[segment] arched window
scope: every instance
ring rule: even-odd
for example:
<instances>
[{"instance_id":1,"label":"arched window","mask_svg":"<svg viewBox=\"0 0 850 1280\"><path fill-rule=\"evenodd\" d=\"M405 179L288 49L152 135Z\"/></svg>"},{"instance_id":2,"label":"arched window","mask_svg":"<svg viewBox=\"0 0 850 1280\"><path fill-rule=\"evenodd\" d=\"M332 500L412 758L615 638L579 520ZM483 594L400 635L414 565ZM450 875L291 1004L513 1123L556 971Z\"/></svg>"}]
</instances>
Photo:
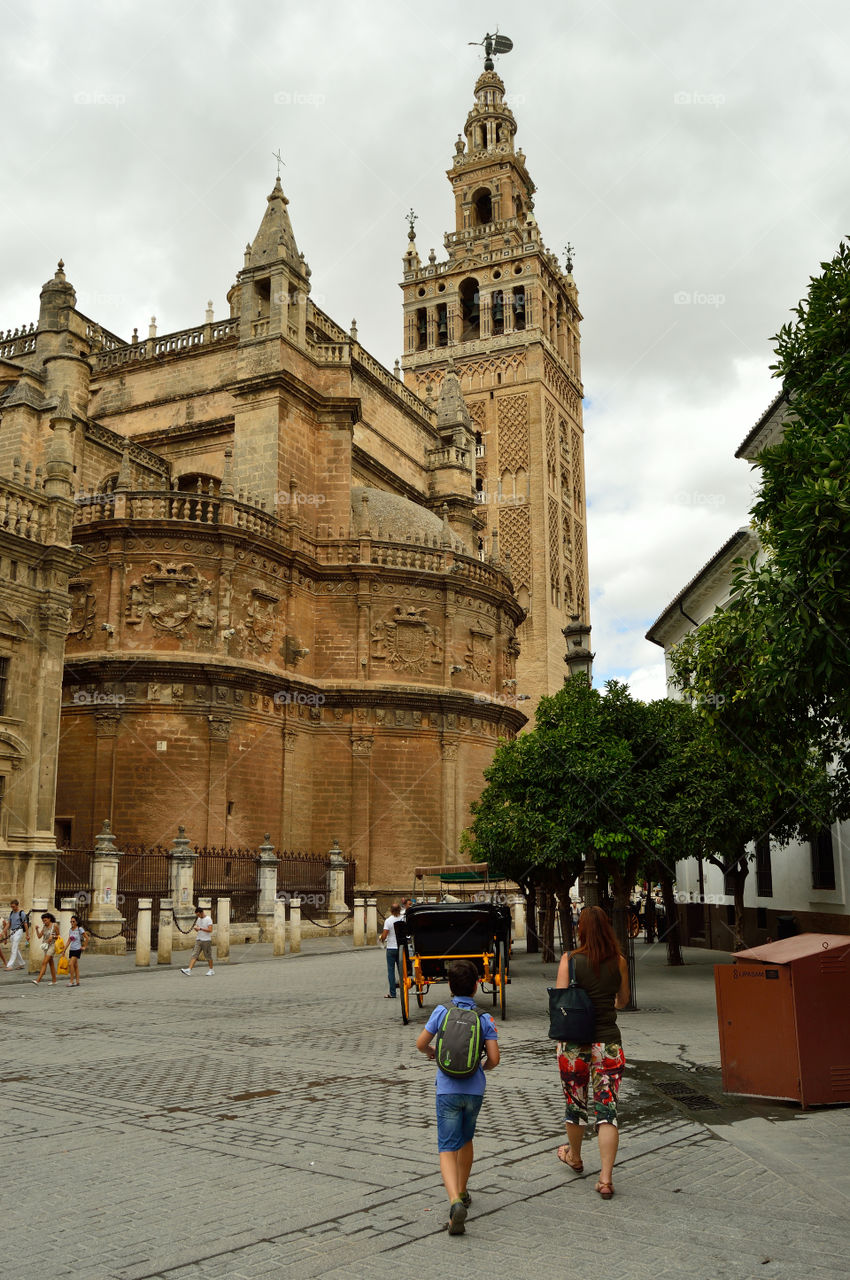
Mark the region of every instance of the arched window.
<instances>
[{"instance_id":1,"label":"arched window","mask_svg":"<svg viewBox=\"0 0 850 1280\"><path fill-rule=\"evenodd\" d=\"M427 312L426 308L422 307L417 309L416 316L416 349L419 351L426 350L427 346Z\"/></svg>"},{"instance_id":2,"label":"arched window","mask_svg":"<svg viewBox=\"0 0 850 1280\"><path fill-rule=\"evenodd\" d=\"M473 226L480 226L488 225L493 221L492 202L492 196L490 190L482 187L475 191L472 198Z\"/></svg>"},{"instance_id":3,"label":"arched window","mask_svg":"<svg viewBox=\"0 0 850 1280\"><path fill-rule=\"evenodd\" d=\"M459 295L461 314L461 341L470 341L480 337L480 298L478 281L474 278L467 278L460 284Z\"/></svg>"},{"instance_id":4,"label":"arched window","mask_svg":"<svg viewBox=\"0 0 850 1280\"><path fill-rule=\"evenodd\" d=\"M115 492L116 487L119 477L118 472L107 474L100 483L98 487L98 492L102 494L111 494Z\"/></svg>"},{"instance_id":5,"label":"arched window","mask_svg":"<svg viewBox=\"0 0 850 1280\"><path fill-rule=\"evenodd\" d=\"M524 330L526 327L526 305L525 290L524 286L514 287L513 294L514 330Z\"/></svg>"}]
</instances>

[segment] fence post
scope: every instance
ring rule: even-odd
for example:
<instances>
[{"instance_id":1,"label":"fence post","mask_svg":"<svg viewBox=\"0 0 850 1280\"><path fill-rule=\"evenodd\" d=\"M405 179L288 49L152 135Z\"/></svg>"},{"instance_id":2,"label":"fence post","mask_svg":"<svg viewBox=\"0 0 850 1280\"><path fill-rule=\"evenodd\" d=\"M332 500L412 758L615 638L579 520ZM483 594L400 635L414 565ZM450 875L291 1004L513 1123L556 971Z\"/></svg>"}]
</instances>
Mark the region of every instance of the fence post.
<instances>
[{"instance_id":1,"label":"fence post","mask_svg":"<svg viewBox=\"0 0 850 1280\"><path fill-rule=\"evenodd\" d=\"M377 925L377 897L370 897L366 899L366 946L373 946L377 945L378 934Z\"/></svg>"},{"instance_id":2,"label":"fence post","mask_svg":"<svg viewBox=\"0 0 850 1280\"><path fill-rule=\"evenodd\" d=\"M173 913L172 945L175 950L188 950L194 946L195 938L192 928L195 917L193 904L194 888L194 866L197 856L185 834L185 827L179 826L177 835L169 851L169 857L171 861L171 894Z\"/></svg>"},{"instance_id":3,"label":"fence post","mask_svg":"<svg viewBox=\"0 0 850 1280\"><path fill-rule=\"evenodd\" d=\"M157 952L157 964L171 965L172 951L173 907L171 898L161 898L159 904L158 947Z\"/></svg>"},{"instance_id":4,"label":"fence post","mask_svg":"<svg viewBox=\"0 0 850 1280\"><path fill-rule=\"evenodd\" d=\"M119 861L122 855L115 847L115 836L111 831L110 822L105 820L101 831L96 838L91 870L91 903L86 924L90 934L89 949L94 953L118 955L126 954L126 939L121 935L126 921L116 905L119 868Z\"/></svg>"},{"instance_id":5,"label":"fence post","mask_svg":"<svg viewBox=\"0 0 850 1280\"><path fill-rule=\"evenodd\" d=\"M275 925L275 905L277 893L277 881L279 860L270 841L270 833L266 833L256 859L257 866L258 900L257 918L259 929L258 941L268 941L272 935Z\"/></svg>"},{"instance_id":6,"label":"fence post","mask_svg":"<svg viewBox=\"0 0 850 1280\"><path fill-rule=\"evenodd\" d=\"M137 934L136 943L135 963L137 967L148 967L150 963L152 898L140 898L138 904Z\"/></svg>"},{"instance_id":7,"label":"fence post","mask_svg":"<svg viewBox=\"0 0 850 1280\"><path fill-rule=\"evenodd\" d=\"M365 944L365 899L362 897L355 897L354 902L353 929L353 943L354 947L363 947Z\"/></svg>"},{"instance_id":8,"label":"fence post","mask_svg":"<svg viewBox=\"0 0 850 1280\"><path fill-rule=\"evenodd\" d=\"M524 900L517 898L513 904L514 926L514 935L517 940L526 938L526 912Z\"/></svg>"},{"instance_id":9,"label":"fence post","mask_svg":"<svg viewBox=\"0 0 850 1280\"><path fill-rule=\"evenodd\" d=\"M231 899L227 897L218 897L216 905L216 959L219 963L229 961L230 945L230 933Z\"/></svg>"},{"instance_id":10,"label":"fence post","mask_svg":"<svg viewBox=\"0 0 850 1280\"><path fill-rule=\"evenodd\" d=\"M297 897L293 897L290 901L290 954L300 953L301 948L301 899Z\"/></svg>"},{"instance_id":11,"label":"fence post","mask_svg":"<svg viewBox=\"0 0 850 1280\"><path fill-rule=\"evenodd\" d=\"M35 974L39 971L44 954L39 945L39 940L35 932L36 926L42 928L41 914L50 910L47 898L33 898L30 916L30 935L28 971Z\"/></svg>"},{"instance_id":12,"label":"fence post","mask_svg":"<svg viewBox=\"0 0 850 1280\"><path fill-rule=\"evenodd\" d=\"M328 916L340 913L347 914L345 899L345 873L346 863L339 847L338 841L334 840L333 846L329 852L328 883Z\"/></svg>"},{"instance_id":13,"label":"fence post","mask_svg":"<svg viewBox=\"0 0 850 1280\"><path fill-rule=\"evenodd\" d=\"M274 903L273 916L273 956L281 956L285 954L286 920L286 903L284 899L276 899Z\"/></svg>"}]
</instances>

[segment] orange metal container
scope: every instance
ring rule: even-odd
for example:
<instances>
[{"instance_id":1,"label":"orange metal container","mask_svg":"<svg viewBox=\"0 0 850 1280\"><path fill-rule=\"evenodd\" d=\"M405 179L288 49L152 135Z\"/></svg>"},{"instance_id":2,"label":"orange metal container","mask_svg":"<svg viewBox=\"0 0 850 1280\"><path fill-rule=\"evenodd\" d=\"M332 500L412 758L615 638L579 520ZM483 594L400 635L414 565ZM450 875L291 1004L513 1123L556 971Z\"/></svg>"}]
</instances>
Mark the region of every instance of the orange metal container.
<instances>
[{"instance_id":1,"label":"orange metal container","mask_svg":"<svg viewBox=\"0 0 850 1280\"><path fill-rule=\"evenodd\" d=\"M715 965L715 976L723 1090L728 1093L797 1101L804 1107L820 1104L850 1102L850 937L841 935L805 934L737 953L731 965Z\"/></svg>"}]
</instances>

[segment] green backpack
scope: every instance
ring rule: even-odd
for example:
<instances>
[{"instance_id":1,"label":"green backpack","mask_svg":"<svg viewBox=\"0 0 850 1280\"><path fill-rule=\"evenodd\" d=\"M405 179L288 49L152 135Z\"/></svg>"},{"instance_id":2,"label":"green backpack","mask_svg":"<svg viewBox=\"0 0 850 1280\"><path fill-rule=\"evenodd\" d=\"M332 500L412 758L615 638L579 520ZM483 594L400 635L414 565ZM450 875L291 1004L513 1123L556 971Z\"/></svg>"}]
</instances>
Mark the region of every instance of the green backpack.
<instances>
[{"instance_id":1,"label":"green backpack","mask_svg":"<svg viewBox=\"0 0 850 1280\"><path fill-rule=\"evenodd\" d=\"M460 1008L452 1004L447 1009L436 1035L435 1052L437 1065L448 1076L459 1079L468 1078L475 1074L484 1050L484 1040L481 1028L481 1015L477 1009Z\"/></svg>"}]
</instances>

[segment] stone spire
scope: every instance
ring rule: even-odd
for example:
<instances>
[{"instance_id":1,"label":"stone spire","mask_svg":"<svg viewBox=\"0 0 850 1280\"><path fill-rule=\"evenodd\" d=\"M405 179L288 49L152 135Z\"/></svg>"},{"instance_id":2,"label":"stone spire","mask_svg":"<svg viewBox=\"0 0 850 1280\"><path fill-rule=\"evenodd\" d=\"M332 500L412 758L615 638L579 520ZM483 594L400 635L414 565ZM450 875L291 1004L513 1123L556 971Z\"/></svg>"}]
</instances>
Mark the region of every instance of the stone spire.
<instances>
[{"instance_id":1,"label":"stone spire","mask_svg":"<svg viewBox=\"0 0 850 1280\"><path fill-rule=\"evenodd\" d=\"M287 208L289 202L284 192L278 175L273 190L267 198L267 207L259 228L250 247L250 266L255 267L274 262L281 257L300 274L304 272L304 263L297 246Z\"/></svg>"},{"instance_id":2,"label":"stone spire","mask_svg":"<svg viewBox=\"0 0 850 1280\"><path fill-rule=\"evenodd\" d=\"M440 386L436 409L438 430L452 429L462 425L468 432L473 433L472 421L464 400L459 379L452 362L446 370Z\"/></svg>"}]
</instances>

